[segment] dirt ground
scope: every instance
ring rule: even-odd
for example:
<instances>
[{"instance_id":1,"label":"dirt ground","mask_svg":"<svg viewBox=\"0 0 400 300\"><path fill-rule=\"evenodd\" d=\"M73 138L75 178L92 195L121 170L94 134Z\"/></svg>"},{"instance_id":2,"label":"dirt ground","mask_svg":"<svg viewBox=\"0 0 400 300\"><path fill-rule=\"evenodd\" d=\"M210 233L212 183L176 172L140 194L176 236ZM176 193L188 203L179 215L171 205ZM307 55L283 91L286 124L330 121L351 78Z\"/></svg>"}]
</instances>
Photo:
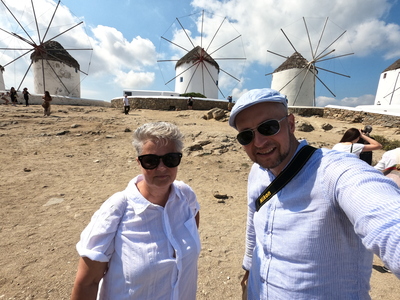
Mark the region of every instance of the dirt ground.
<instances>
[{"instance_id":1,"label":"dirt ground","mask_svg":"<svg viewBox=\"0 0 400 300\"><path fill-rule=\"evenodd\" d=\"M139 173L131 143L132 132L141 124L152 121L170 121L176 123L186 136L184 146L203 145L203 150L190 151L185 148L183 161L179 168L178 179L188 183L195 191L201 206L200 233L203 247L199 263L198 299L241 299L240 281L243 274L241 266L244 249L246 214L246 192L247 176L251 163L235 139L235 131L225 122L201 119L205 111L165 111L135 110L126 116L118 109L94 107L52 106L52 116L44 118L41 106L19 107L0 105L0 205L0 299L68 299L74 281L78 257L75 247L81 232L101 203L114 193L124 189L130 179ZM296 132L297 138L306 138L311 144L330 148L339 141L344 130L351 127L363 128L363 124L348 124L335 120L312 117L307 118L296 116L297 120L310 122L316 130L308 133ZM380 259L375 258L372 272L371 293L372 299L400 299L400 281L392 274L382 272ZM395 129L375 126L372 133L396 138ZM325 133L321 126L325 123L333 124L333 129ZM374 161L380 160L383 150L374 153ZM223 200L216 198L215 194L226 195L227 199Z\"/></svg>"}]
</instances>

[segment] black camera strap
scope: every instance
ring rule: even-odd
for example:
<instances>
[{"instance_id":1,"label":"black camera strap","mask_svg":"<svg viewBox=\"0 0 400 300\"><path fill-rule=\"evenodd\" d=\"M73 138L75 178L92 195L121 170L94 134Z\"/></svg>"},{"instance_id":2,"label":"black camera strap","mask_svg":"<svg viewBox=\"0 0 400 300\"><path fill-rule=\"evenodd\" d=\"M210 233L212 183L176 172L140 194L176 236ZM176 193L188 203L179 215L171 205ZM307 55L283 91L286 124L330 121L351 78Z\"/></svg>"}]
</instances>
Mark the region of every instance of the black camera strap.
<instances>
[{"instance_id":1,"label":"black camera strap","mask_svg":"<svg viewBox=\"0 0 400 300\"><path fill-rule=\"evenodd\" d=\"M288 165L286 167L269 185L256 200L256 212L266 203L277 193L288 183L289 183L302 168L312 155L317 149L317 148L307 145L299 150Z\"/></svg>"}]
</instances>

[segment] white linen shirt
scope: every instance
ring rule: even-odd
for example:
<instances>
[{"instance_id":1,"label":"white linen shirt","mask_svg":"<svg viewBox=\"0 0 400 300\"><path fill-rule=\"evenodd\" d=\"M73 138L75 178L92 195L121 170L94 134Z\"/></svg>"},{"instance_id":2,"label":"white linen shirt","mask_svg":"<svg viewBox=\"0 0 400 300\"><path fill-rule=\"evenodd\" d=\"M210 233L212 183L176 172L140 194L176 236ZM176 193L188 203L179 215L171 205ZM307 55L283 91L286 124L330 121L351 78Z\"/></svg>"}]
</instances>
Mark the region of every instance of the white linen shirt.
<instances>
[{"instance_id":1,"label":"white linen shirt","mask_svg":"<svg viewBox=\"0 0 400 300\"><path fill-rule=\"evenodd\" d=\"M400 191L392 181L354 155L325 149L317 149L301 170L291 181L256 212L255 201L262 192L275 177L270 171L254 163L250 172L248 182L248 212L246 238L246 250L243 262L243 268L250 271L248 283L248 300L294 299L299 300L322 299L369 299L369 283L372 270L373 253L377 254L395 275L400 278ZM302 141L297 150L305 145L307 141Z\"/></svg>"},{"instance_id":2,"label":"white linen shirt","mask_svg":"<svg viewBox=\"0 0 400 300\"><path fill-rule=\"evenodd\" d=\"M89 224L83 231L76 248L80 256L87 257L92 260L109 263L109 268L100 285L98 299L175 299L195 299L197 286L197 262L200 251L200 241L195 219L199 206L194 193L189 186L180 181L174 181L167 203L164 207L151 203L142 196L136 186L137 182L143 180L142 174L131 180L124 192L116 193L107 200L93 216Z\"/></svg>"}]
</instances>

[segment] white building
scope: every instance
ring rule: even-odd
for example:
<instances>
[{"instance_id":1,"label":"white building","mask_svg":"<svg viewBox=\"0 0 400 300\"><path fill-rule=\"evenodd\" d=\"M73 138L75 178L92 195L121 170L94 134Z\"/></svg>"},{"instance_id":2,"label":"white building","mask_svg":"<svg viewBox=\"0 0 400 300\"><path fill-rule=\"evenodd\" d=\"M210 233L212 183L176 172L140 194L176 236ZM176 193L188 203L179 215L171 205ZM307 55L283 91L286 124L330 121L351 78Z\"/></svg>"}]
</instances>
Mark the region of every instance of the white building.
<instances>
[{"instance_id":1,"label":"white building","mask_svg":"<svg viewBox=\"0 0 400 300\"><path fill-rule=\"evenodd\" d=\"M40 48L34 51L31 56L33 70L34 74L34 91L38 94L43 94L45 90L49 91L51 95L59 95L80 98L80 67L78 62L56 41L49 41L43 45L45 52Z\"/></svg>"},{"instance_id":2,"label":"white building","mask_svg":"<svg viewBox=\"0 0 400 300\"><path fill-rule=\"evenodd\" d=\"M309 71L307 74L308 62L300 53L296 52L291 56L272 73L272 77L271 88L279 91L288 97L288 106L315 106L315 71L317 74L317 71L312 64Z\"/></svg>"},{"instance_id":3,"label":"white building","mask_svg":"<svg viewBox=\"0 0 400 300\"><path fill-rule=\"evenodd\" d=\"M5 85L3 75L4 69L5 71L4 67L0 65L0 91L4 91L5 89Z\"/></svg>"},{"instance_id":4,"label":"white building","mask_svg":"<svg viewBox=\"0 0 400 300\"><path fill-rule=\"evenodd\" d=\"M204 49L199 46L197 46L189 52L177 62L175 68L176 72L175 85L175 92L182 94L193 92L202 94L208 98L218 99L218 83L219 65Z\"/></svg>"},{"instance_id":5,"label":"white building","mask_svg":"<svg viewBox=\"0 0 400 300\"><path fill-rule=\"evenodd\" d=\"M399 59L387 68L381 73L376 94L374 105L400 105L400 59Z\"/></svg>"}]
</instances>

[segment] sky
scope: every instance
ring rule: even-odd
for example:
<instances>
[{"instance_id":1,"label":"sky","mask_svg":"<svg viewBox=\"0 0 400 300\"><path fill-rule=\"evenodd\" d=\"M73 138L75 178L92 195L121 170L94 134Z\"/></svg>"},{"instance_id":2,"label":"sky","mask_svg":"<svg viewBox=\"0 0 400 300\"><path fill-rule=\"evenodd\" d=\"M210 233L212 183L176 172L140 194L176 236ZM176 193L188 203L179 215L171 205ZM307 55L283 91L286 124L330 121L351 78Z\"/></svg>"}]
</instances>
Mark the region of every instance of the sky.
<instances>
[{"instance_id":1,"label":"sky","mask_svg":"<svg viewBox=\"0 0 400 300\"><path fill-rule=\"evenodd\" d=\"M318 54L336 50L325 58L333 58L316 65L332 72L320 70L319 77L324 84L316 80L316 105L322 107L329 104L345 106L373 105L380 75L383 70L400 58L400 4L398 0L226 0L222 1L212 0L114 0L64 0L60 2L51 0L33 0L34 10L30 0L0 0L0 65L5 66L4 79L6 88L18 87L24 78L22 85L33 90L33 73L31 69L26 73L30 64L29 54L25 55L32 47L12 34L28 39L32 38L37 45L41 39L45 41L61 33L55 40L61 43L80 64L81 74L81 98L109 101L116 97L122 97L124 89L141 90L174 91L175 62L195 46L200 45L217 60L222 70L219 78L220 100L232 94L234 101L249 89L271 87L271 74L295 49L310 61L312 57L310 45Z\"/></svg>"}]
</instances>

